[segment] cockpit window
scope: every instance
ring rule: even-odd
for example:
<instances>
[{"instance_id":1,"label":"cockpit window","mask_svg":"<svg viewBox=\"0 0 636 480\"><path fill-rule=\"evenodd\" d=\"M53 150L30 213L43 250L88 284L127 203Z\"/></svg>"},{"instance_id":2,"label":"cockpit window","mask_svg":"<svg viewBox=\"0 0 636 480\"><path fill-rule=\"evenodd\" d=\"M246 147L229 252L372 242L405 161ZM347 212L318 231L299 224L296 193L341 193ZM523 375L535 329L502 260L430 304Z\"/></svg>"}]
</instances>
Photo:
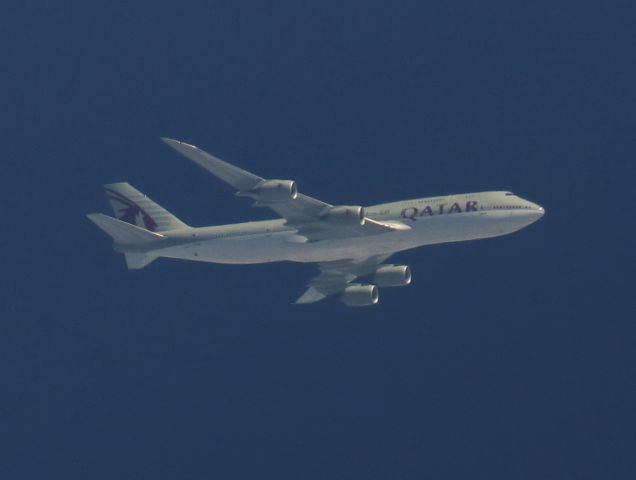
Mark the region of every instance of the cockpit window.
<instances>
[{"instance_id":1,"label":"cockpit window","mask_svg":"<svg viewBox=\"0 0 636 480\"><path fill-rule=\"evenodd\" d=\"M514 196L514 194L510 192L506 192L505 195L508 196Z\"/></svg>"}]
</instances>

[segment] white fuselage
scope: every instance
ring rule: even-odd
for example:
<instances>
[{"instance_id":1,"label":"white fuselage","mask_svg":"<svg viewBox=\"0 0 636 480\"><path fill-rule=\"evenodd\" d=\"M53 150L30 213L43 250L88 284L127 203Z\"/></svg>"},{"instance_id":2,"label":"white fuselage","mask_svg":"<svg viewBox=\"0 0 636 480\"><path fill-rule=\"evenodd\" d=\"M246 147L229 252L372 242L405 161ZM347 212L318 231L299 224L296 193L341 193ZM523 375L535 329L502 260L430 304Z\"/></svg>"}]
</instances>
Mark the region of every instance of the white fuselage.
<instances>
[{"instance_id":1,"label":"white fuselage","mask_svg":"<svg viewBox=\"0 0 636 480\"><path fill-rule=\"evenodd\" d=\"M427 245L500 236L516 231L538 220L543 214L543 208L508 192L482 192L438 197L424 198L370 206L366 208L366 217L383 222L399 222L409 228L367 236L355 236L309 242L294 229L286 225L284 219L243 223L211 227L191 228L165 232L167 239L144 251L155 256L216 263L247 264L283 261L308 262L323 262L388 254Z\"/></svg>"}]
</instances>

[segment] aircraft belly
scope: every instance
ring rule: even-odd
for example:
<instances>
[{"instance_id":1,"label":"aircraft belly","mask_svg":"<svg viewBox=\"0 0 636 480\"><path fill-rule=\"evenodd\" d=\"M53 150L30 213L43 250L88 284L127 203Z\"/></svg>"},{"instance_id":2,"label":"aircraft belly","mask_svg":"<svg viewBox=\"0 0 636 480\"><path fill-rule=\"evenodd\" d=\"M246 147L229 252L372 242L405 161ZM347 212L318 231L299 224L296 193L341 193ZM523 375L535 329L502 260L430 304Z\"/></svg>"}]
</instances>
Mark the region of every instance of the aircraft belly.
<instances>
[{"instance_id":1,"label":"aircraft belly","mask_svg":"<svg viewBox=\"0 0 636 480\"><path fill-rule=\"evenodd\" d=\"M529 224L527 217L520 215L512 215L507 212L476 212L471 214L446 215L434 217L426 217L409 222L413 232L422 242L417 246L489 238L504 235L515 231Z\"/></svg>"},{"instance_id":2,"label":"aircraft belly","mask_svg":"<svg viewBox=\"0 0 636 480\"><path fill-rule=\"evenodd\" d=\"M407 231L398 231L376 235L309 242L303 242L301 237L289 231L270 234L248 235L240 237L224 238L172 246L157 253L167 257L217 263L244 264L267 263L281 261L310 262L321 262L380 255L412 249L420 246L485 238L503 235L519 229L527 224L528 220L501 213L480 213L465 215L449 215L420 218L416 220L406 221L412 228Z\"/></svg>"},{"instance_id":3,"label":"aircraft belly","mask_svg":"<svg viewBox=\"0 0 636 480\"><path fill-rule=\"evenodd\" d=\"M287 235L263 235L222 239L213 240L204 242L197 246L192 246L190 250L196 251L200 260L217 263L244 264L265 263L288 260L287 244L284 239Z\"/></svg>"},{"instance_id":4,"label":"aircraft belly","mask_svg":"<svg viewBox=\"0 0 636 480\"><path fill-rule=\"evenodd\" d=\"M221 239L183 244L170 247L154 252L158 255L165 257L216 263L241 264L267 263L281 261L310 262L322 262L364 256L371 256L402 249L397 244L398 231L390 234L367 237L360 237L330 240L324 240L316 242L301 242L298 236L291 233Z\"/></svg>"},{"instance_id":5,"label":"aircraft belly","mask_svg":"<svg viewBox=\"0 0 636 480\"><path fill-rule=\"evenodd\" d=\"M319 242L299 242L294 234L284 236L246 240L240 239L223 240L212 242L202 250L201 257L220 263L266 263L280 261L311 262L322 262L362 256L371 256L386 252L389 241L378 242L376 237L368 237L317 241Z\"/></svg>"}]
</instances>

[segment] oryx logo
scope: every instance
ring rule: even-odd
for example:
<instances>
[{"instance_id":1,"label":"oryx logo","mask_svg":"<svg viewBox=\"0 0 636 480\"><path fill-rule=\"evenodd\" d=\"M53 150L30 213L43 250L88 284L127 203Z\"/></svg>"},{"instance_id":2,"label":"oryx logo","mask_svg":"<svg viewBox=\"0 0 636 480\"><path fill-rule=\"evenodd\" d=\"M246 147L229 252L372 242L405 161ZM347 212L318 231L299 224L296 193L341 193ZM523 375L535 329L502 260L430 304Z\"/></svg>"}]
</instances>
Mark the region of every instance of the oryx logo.
<instances>
[{"instance_id":1,"label":"oryx logo","mask_svg":"<svg viewBox=\"0 0 636 480\"><path fill-rule=\"evenodd\" d=\"M156 231L157 227L157 224L150 215L137 204L114 190L109 189L105 189L108 197L111 202L117 218L128 223L144 228L150 231Z\"/></svg>"}]
</instances>

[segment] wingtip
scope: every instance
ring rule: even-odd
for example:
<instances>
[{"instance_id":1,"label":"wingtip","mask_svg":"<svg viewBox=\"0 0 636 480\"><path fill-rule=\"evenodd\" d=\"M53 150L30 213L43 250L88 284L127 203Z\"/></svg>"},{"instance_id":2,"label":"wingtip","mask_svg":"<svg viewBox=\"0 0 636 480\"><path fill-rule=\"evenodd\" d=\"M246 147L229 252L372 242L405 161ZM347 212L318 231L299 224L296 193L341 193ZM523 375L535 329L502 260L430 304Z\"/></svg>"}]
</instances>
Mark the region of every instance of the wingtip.
<instances>
[{"instance_id":1,"label":"wingtip","mask_svg":"<svg viewBox=\"0 0 636 480\"><path fill-rule=\"evenodd\" d=\"M179 147L183 147L196 149L197 147L188 143L167 137L160 137L161 140L168 145L176 149L179 149Z\"/></svg>"},{"instance_id":2,"label":"wingtip","mask_svg":"<svg viewBox=\"0 0 636 480\"><path fill-rule=\"evenodd\" d=\"M103 188L108 189L112 189L124 186L132 186L127 182L110 182L112 183L103 184Z\"/></svg>"}]
</instances>

